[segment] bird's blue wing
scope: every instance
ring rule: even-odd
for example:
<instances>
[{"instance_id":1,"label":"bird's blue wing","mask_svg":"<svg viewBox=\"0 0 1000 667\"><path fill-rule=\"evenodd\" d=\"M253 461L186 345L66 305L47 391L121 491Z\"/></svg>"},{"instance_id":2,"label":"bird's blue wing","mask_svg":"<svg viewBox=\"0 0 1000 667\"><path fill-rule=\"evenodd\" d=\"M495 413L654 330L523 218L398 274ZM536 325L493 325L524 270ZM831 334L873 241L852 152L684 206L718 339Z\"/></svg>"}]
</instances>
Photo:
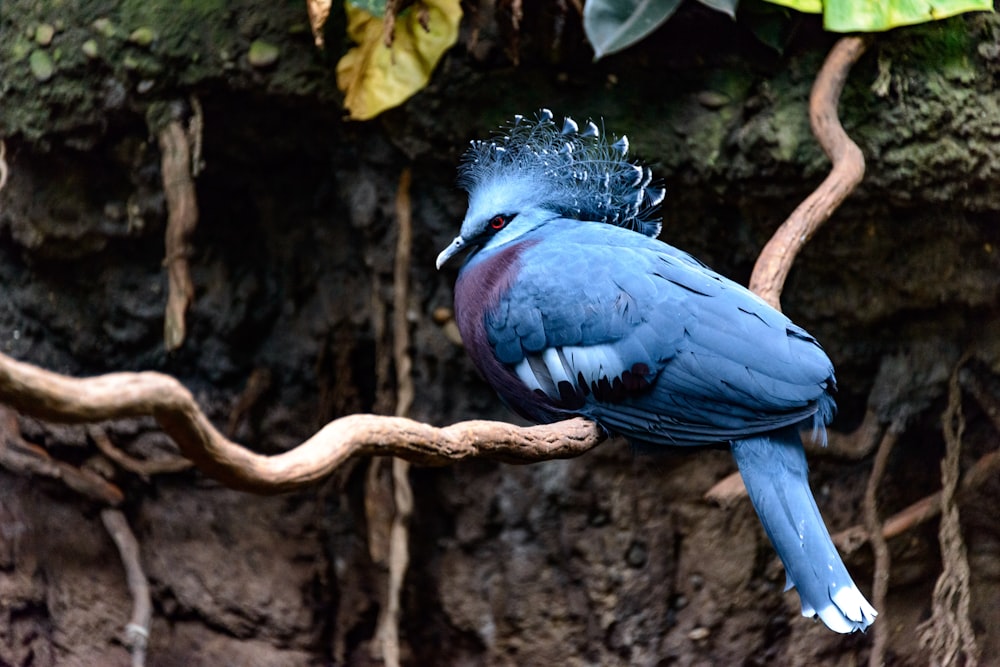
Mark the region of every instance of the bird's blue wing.
<instances>
[{"instance_id":1,"label":"bird's blue wing","mask_svg":"<svg viewBox=\"0 0 1000 667\"><path fill-rule=\"evenodd\" d=\"M744 288L724 278L678 250L654 240L608 226L570 221L544 228L545 239L524 252L518 274L485 317L486 335L499 361L511 369L534 396L596 419L611 430L641 441L688 444L734 439L802 421L819 410L833 409L826 393L833 385L832 365L814 339Z\"/></svg>"}]
</instances>

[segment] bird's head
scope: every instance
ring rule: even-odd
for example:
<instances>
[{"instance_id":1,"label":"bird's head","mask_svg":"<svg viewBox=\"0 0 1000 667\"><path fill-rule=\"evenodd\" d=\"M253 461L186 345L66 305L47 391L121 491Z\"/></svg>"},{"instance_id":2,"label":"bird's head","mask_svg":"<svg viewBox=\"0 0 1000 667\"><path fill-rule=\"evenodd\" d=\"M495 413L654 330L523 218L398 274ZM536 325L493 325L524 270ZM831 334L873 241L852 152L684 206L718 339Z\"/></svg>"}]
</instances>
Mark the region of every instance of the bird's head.
<instances>
[{"instance_id":1,"label":"bird's head","mask_svg":"<svg viewBox=\"0 0 1000 667\"><path fill-rule=\"evenodd\" d=\"M655 238L660 230L660 222L655 213L664 195L664 188L651 185L652 175L650 169L627 161L628 139L623 136L611 142L605 139L595 123L589 120L582 128L568 116L558 127L550 110L542 109L532 121L518 114L504 129L503 133L489 141L473 141L464 157L459 181L469 194L469 207L459 235L437 258L438 269L464 248L504 244L556 217L602 222L625 227Z\"/></svg>"}]
</instances>

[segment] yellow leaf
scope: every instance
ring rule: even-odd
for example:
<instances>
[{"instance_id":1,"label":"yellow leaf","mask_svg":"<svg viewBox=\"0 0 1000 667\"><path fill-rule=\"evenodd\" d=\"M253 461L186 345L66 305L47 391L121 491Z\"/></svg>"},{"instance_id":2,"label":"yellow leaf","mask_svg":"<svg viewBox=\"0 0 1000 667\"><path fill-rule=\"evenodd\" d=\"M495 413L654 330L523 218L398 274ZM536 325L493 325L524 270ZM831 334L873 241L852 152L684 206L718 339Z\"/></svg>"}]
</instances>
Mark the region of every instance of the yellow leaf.
<instances>
[{"instance_id":1,"label":"yellow leaf","mask_svg":"<svg viewBox=\"0 0 1000 667\"><path fill-rule=\"evenodd\" d=\"M457 41L459 24L462 16L459 0L423 0L399 13L396 19L391 46L386 47L383 38L384 21L349 3L344 3L348 21L348 35L357 45L342 57L337 66L337 81L339 89L346 94L344 104L352 120L368 120L385 110L399 105L427 85L433 70L444 53ZM426 30L421 24L421 10L426 10Z\"/></svg>"},{"instance_id":2,"label":"yellow leaf","mask_svg":"<svg viewBox=\"0 0 1000 667\"><path fill-rule=\"evenodd\" d=\"M883 31L896 27L938 20L969 11L992 11L993 0L766 0L771 3L810 13L824 13L824 29L836 32L866 32Z\"/></svg>"},{"instance_id":3,"label":"yellow leaf","mask_svg":"<svg viewBox=\"0 0 1000 667\"><path fill-rule=\"evenodd\" d=\"M824 0L824 29L836 32L862 32L884 31L895 27L920 23L943 19L961 13L973 11L993 11L993 0Z\"/></svg>"},{"instance_id":4,"label":"yellow leaf","mask_svg":"<svg viewBox=\"0 0 1000 667\"><path fill-rule=\"evenodd\" d=\"M766 0L771 3L787 7L806 13L823 13L823 0Z\"/></svg>"}]
</instances>

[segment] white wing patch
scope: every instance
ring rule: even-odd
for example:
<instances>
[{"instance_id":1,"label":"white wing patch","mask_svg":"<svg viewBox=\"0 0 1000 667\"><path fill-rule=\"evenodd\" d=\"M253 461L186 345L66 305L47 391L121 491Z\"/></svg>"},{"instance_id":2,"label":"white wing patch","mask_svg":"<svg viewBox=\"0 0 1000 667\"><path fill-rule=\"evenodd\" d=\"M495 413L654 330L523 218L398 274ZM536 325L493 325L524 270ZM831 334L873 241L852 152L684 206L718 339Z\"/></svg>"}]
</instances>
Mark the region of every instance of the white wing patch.
<instances>
[{"instance_id":1,"label":"white wing patch","mask_svg":"<svg viewBox=\"0 0 1000 667\"><path fill-rule=\"evenodd\" d=\"M559 383L564 381L568 382L572 385L575 384L575 374L572 370L572 367L567 363L561 348L549 348L542 351L543 360L555 386L558 387Z\"/></svg>"},{"instance_id":2,"label":"white wing patch","mask_svg":"<svg viewBox=\"0 0 1000 667\"><path fill-rule=\"evenodd\" d=\"M560 399L559 383L566 382L576 391L583 391L579 381L581 377L588 389L603 379L607 382L619 376L629 367L612 345L595 345L593 346L568 346L546 349L537 354L529 355L514 367L514 371L522 382L531 390L538 390L554 400Z\"/></svg>"}]
</instances>

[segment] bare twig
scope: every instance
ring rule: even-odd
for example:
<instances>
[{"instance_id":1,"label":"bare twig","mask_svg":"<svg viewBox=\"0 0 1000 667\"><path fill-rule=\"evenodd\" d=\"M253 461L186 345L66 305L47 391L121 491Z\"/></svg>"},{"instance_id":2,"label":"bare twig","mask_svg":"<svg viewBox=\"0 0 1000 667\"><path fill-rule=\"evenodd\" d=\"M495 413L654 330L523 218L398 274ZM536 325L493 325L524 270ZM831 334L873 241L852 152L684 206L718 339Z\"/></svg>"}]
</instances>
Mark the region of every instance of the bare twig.
<instances>
[{"instance_id":1,"label":"bare twig","mask_svg":"<svg viewBox=\"0 0 1000 667\"><path fill-rule=\"evenodd\" d=\"M827 443L824 447L821 441L813 438L813 429L803 432L803 442L808 455L818 458L827 458L851 461L859 461L871 454L884 432L885 426L875 411L870 406L866 411L861 424L854 430L848 433L841 433L834 431L827 431Z\"/></svg>"},{"instance_id":2,"label":"bare twig","mask_svg":"<svg viewBox=\"0 0 1000 667\"><path fill-rule=\"evenodd\" d=\"M145 659L152 618L152 602L148 582L140 561L139 545L123 513L115 509L106 509L101 511L101 519L118 549L126 574L127 585L132 596L133 605L131 618L125 627L125 641L131 652L133 667L144 667Z\"/></svg>"},{"instance_id":3,"label":"bare twig","mask_svg":"<svg viewBox=\"0 0 1000 667\"><path fill-rule=\"evenodd\" d=\"M1000 434L1000 403L993 397L980 379L973 373L964 370L960 372L959 381L963 390L967 392L978 402L984 413L991 422L997 433Z\"/></svg>"},{"instance_id":4,"label":"bare twig","mask_svg":"<svg viewBox=\"0 0 1000 667\"><path fill-rule=\"evenodd\" d=\"M194 295L194 290L189 271L190 237L197 224L198 218L197 201L193 181L188 136L179 120L174 119L168 122L157 134L162 155L161 168L163 185L168 211L168 219L165 237L166 252L164 263L168 271L168 299L165 313L164 332L165 347L169 351L179 348L183 343L186 334L185 313Z\"/></svg>"},{"instance_id":5,"label":"bare twig","mask_svg":"<svg viewBox=\"0 0 1000 667\"><path fill-rule=\"evenodd\" d=\"M506 0L500 5L510 20L510 36L508 37L505 51L511 59L515 67L520 65L520 42L522 31L522 23L524 16L523 0ZM557 32L552 45L553 50L556 50L559 37ZM565 11L564 7L559 6L558 12L562 12ZM556 13L557 21L560 20L559 13Z\"/></svg>"},{"instance_id":6,"label":"bare twig","mask_svg":"<svg viewBox=\"0 0 1000 667\"><path fill-rule=\"evenodd\" d=\"M875 559L874 564L872 601L875 608L885 613L885 603L890 575L891 559L886 540L882 534L882 527L878 515L877 491L884 475L890 454L902 428L902 424L894 425L887 430L880 443L866 487L863 506L865 526L868 531ZM888 639L887 624L883 622L874 625L872 649L869 655L869 667L882 667Z\"/></svg>"},{"instance_id":7,"label":"bare twig","mask_svg":"<svg viewBox=\"0 0 1000 667\"><path fill-rule=\"evenodd\" d=\"M375 382L372 409L377 414L394 414L396 400L396 388L393 382L393 348L390 338L392 327L388 320L390 315L383 283L384 261L372 264L371 279L371 313L372 331L375 347L373 376ZM394 513L393 486L391 471L391 461L376 458L368 463L364 494L364 503L367 533L367 545L372 562L387 572L389 559L392 518ZM373 659L382 660L382 644L376 635L370 646ZM377 592L383 601L382 610L384 614L387 580L383 579L378 583L386 585Z\"/></svg>"},{"instance_id":8,"label":"bare twig","mask_svg":"<svg viewBox=\"0 0 1000 667\"><path fill-rule=\"evenodd\" d=\"M389 599L389 567L393 518L395 513L394 486L391 472L393 459L376 458L368 462L364 491L364 501L366 536L369 555L373 563L379 568L378 587L374 594L380 601L377 623L369 648L372 660L385 663L387 650L383 636ZM374 372L374 391L373 411L378 414L393 413L396 402L396 389L393 383L393 347L390 338L392 328L388 320L390 315L383 283L384 262L373 262L371 269L371 312L372 332L375 345Z\"/></svg>"},{"instance_id":9,"label":"bare twig","mask_svg":"<svg viewBox=\"0 0 1000 667\"><path fill-rule=\"evenodd\" d=\"M129 455L114 445L103 429L95 425L90 425L87 430L89 436L99 450L106 456L122 468L146 479L158 474L167 474L180 472L190 469L193 464L187 459L179 457L172 457L160 460L140 460Z\"/></svg>"},{"instance_id":10,"label":"bare twig","mask_svg":"<svg viewBox=\"0 0 1000 667\"><path fill-rule=\"evenodd\" d=\"M750 282L750 289L774 307L780 309L780 296L787 275L798 253L804 245L860 182L864 174L864 158L862 152L844 131L837 114L839 98L851 67L863 53L867 45L866 37L848 36L840 38L831 51L815 80L810 99L810 120L814 134L833 164L831 172L819 187L798 206L767 243L757 259Z\"/></svg>"},{"instance_id":11,"label":"bare twig","mask_svg":"<svg viewBox=\"0 0 1000 667\"><path fill-rule=\"evenodd\" d=\"M425 465L441 465L471 458L487 458L521 464L559 458L572 458L592 449L607 437L598 426L584 418L576 418L554 424L524 428L500 422L470 421L439 428L404 418L354 414L333 421L295 449L273 456L259 455L225 438L201 411L190 392L174 378L156 372L115 373L84 379L72 378L38 368L0 353L0 400L26 415L57 422L83 423L152 415L185 455L207 475L231 488L264 494L280 493L303 487L326 477L352 455L395 455Z\"/></svg>"}]
</instances>

